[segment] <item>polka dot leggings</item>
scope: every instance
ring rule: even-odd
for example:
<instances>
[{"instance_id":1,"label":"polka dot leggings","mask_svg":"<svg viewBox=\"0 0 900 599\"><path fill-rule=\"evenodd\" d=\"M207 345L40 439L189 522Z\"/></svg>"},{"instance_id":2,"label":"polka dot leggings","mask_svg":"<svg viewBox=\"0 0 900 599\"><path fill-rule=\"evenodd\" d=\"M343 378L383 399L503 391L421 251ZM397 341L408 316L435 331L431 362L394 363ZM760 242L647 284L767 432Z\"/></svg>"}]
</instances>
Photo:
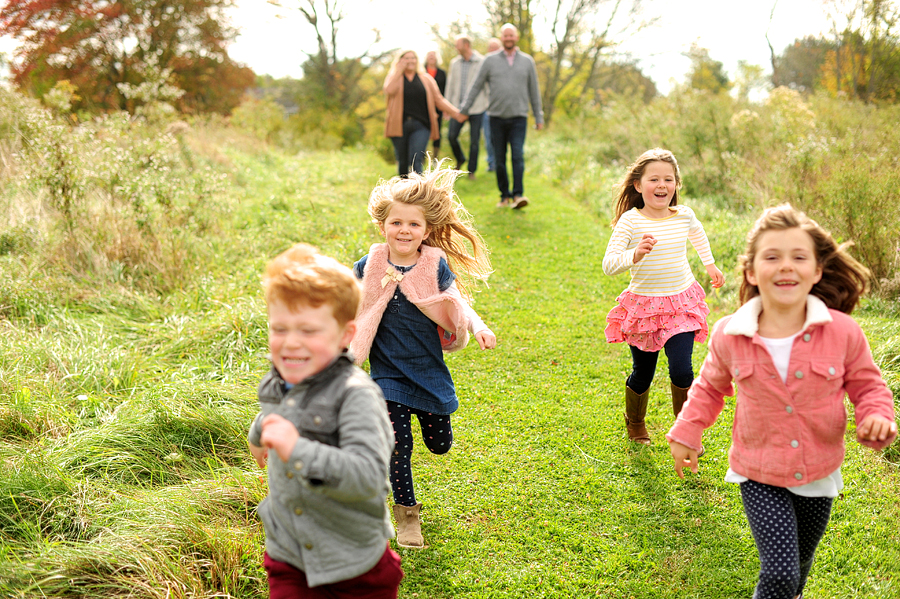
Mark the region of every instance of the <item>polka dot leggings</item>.
<instances>
[{"instance_id":1,"label":"polka dot leggings","mask_svg":"<svg viewBox=\"0 0 900 599\"><path fill-rule=\"evenodd\" d=\"M411 459L413 448L413 438L411 430L411 416L415 414L422 430L423 440L427 448L434 454L446 454L450 449L453 441L450 415L438 415L411 408L395 402L387 401L389 416L395 433L395 449L391 459L390 478L395 503L404 506L413 506L417 503L414 492L411 465Z\"/></svg>"},{"instance_id":2,"label":"polka dot leggings","mask_svg":"<svg viewBox=\"0 0 900 599\"><path fill-rule=\"evenodd\" d=\"M828 523L833 499L825 497L803 497L790 492L785 488L772 486L752 481L747 481L740 484L743 505L758 551L761 564L759 578L753 599L793 599L802 593L813 561L816 548L823 536Z\"/></svg>"}]
</instances>

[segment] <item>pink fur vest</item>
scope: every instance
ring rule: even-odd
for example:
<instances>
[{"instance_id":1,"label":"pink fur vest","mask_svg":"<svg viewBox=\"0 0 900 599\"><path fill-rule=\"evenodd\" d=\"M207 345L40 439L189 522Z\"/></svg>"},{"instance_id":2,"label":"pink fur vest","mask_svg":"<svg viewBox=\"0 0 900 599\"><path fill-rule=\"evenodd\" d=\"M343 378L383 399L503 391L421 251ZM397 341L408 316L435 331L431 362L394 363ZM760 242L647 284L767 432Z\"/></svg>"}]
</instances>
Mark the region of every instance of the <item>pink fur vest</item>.
<instances>
[{"instance_id":1,"label":"pink fur vest","mask_svg":"<svg viewBox=\"0 0 900 599\"><path fill-rule=\"evenodd\" d=\"M425 245L420 245L420 255L415 268L402 275L388 262L389 248L385 243L371 245L362 280L362 296L356 319L357 331L350 347L357 364L362 364L367 358L384 311L398 285L405 296L429 318L443 329L441 339L443 351L451 352L464 348L468 342L469 319L467 315L468 305L455 285L441 293L438 288L437 275L440 259L445 257L443 250Z\"/></svg>"}]
</instances>

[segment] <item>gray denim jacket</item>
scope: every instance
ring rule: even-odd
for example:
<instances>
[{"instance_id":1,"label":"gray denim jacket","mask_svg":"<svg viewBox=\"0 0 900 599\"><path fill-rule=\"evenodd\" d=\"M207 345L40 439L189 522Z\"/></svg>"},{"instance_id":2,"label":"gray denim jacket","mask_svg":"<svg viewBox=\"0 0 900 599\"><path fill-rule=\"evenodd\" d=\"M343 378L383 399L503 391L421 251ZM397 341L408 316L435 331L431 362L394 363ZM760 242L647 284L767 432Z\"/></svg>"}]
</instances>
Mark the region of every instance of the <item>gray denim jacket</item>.
<instances>
[{"instance_id":1,"label":"gray denim jacket","mask_svg":"<svg viewBox=\"0 0 900 599\"><path fill-rule=\"evenodd\" d=\"M386 541L395 535L385 501L389 490L388 465L394 446L394 437L381 391L366 373L353 364L352 356L345 352L326 368L286 391L284 383L274 368L262 379L258 389L260 412L251 425L248 437L250 443L260 446L261 419L275 412L292 422L301 434L289 461L284 463L273 450L268 455L269 496L256 508L266 530L266 551L272 559L288 563L305 572L310 587L354 578L373 568L386 550Z\"/></svg>"}]
</instances>

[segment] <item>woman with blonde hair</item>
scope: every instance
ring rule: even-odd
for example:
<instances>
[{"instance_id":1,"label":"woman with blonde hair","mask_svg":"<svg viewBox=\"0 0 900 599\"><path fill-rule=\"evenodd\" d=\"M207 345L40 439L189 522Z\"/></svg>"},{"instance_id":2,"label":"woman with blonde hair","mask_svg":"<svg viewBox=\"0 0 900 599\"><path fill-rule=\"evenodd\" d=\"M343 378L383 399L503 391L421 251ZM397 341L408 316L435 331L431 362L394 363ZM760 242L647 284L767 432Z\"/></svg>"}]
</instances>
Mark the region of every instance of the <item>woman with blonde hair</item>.
<instances>
[{"instance_id":1,"label":"woman with blonde hair","mask_svg":"<svg viewBox=\"0 0 900 599\"><path fill-rule=\"evenodd\" d=\"M439 109L455 117L459 114L457 109L443 97L434 78L424 71L415 51L404 49L399 51L385 80L383 88L387 102L385 134L392 141L398 165L398 175L405 178L411 170L419 173L423 172L423 163L429 140L437 140L440 136L437 115Z\"/></svg>"}]
</instances>

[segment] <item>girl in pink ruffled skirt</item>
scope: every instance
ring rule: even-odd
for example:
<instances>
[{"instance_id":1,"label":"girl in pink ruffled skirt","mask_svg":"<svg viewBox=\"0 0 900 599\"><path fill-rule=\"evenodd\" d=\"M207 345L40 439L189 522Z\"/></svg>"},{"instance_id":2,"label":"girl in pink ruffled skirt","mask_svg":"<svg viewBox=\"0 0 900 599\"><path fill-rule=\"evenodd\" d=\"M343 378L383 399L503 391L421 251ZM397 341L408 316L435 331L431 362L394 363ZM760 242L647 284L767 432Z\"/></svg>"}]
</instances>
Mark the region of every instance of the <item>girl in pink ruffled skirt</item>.
<instances>
[{"instance_id":1,"label":"girl in pink ruffled skirt","mask_svg":"<svg viewBox=\"0 0 900 599\"><path fill-rule=\"evenodd\" d=\"M704 342L708 334L707 316L709 312L702 287L694 278L686 257L686 241L690 240L705 266L713 287L722 287L725 275L716 267L704 229L690 208L678 205L678 188L682 185L677 160L670 151L657 148L643 153L629 168L620 188L612 223L614 227L603 261L603 270L609 276L631 271L631 282L617 299L618 305L609 312L605 332L608 343L627 342L632 353L633 369L626 381L625 421L629 440L649 446L650 440L644 421L659 351L664 348L668 359L674 415L679 414L693 380L692 355L694 341Z\"/></svg>"}]
</instances>

